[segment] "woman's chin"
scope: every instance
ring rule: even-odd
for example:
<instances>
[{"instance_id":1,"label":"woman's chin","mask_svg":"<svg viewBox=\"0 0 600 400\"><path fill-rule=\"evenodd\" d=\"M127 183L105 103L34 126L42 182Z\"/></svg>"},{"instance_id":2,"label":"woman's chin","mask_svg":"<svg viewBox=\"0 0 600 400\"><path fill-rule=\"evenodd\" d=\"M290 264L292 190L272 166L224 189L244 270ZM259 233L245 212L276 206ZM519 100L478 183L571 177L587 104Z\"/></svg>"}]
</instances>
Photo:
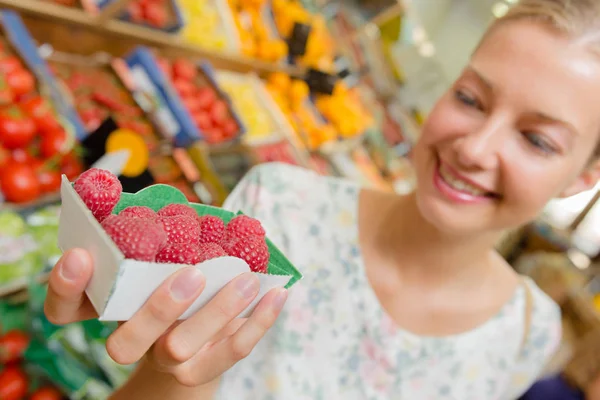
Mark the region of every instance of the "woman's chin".
<instances>
[{"instance_id":1,"label":"woman's chin","mask_svg":"<svg viewBox=\"0 0 600 400\"><path fill-rule=\"evenodd\" d=\"M485 221L480 212L476 215L463 207L453 207L452 205L442 201L438 198L424 194L419 194L417 191L416 196L417 206L422 218L435 230L451 236L466 236L480 234L488 230Z\"/></svg>"}]
</instances>

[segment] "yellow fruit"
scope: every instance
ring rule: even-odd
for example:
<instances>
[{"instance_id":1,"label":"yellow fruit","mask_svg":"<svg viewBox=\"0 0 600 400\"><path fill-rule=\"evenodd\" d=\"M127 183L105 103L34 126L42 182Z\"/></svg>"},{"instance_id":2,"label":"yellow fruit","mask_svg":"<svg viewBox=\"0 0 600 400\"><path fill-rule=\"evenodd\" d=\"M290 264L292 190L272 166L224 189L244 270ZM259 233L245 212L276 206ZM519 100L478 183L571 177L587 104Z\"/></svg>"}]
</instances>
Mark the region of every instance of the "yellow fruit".
<instances>
[{"instance_id":1,"label":"yellow fruit","mask_svg":"<svg viewBox=\"0 0 600 400\"><path fill-rule=\"evenodd\" d=\"M272 8L275 13L279 12L280 11L285 7L287 6L288 1L286 0L273 0L272 3Z\"/></svg>"},{"instance_id":2,"label":"yellow fruit","mask_svg":"<svg viewBox=\"0 0 600 400\"><path fill-rule=\"evenodd\" d=\"M255 40L249 36L243 35L242 34L240 38L241 40L241 48L242 54L243 54L248 57L255 57L257 54L257 48Z\"/></svg>"},{"instance_id":3,"label":"yellow fruit","mask_svg":"<svg viewBox=\"0 0 600 400\"><path fill-rule=\"evenodd\" d=\"M334 87L333 96L346 96L348 93L348 89L344 82L340 81L338 81Z\"/></svg>"},{"instance_id":4,"label":"yellow fruit","mask_svg":"<svg viewBox=\"0 0 600 400\"><path fill-rule=\"evenodd\" d=\"M129 157L125 166L121 174L127 177L136 177L143 173L148 168L149 154L148 149L141 135L131 130L123 129L118 129L110 134L105 145L106 153L113 153L121 150L125 150L129 152Z\"/></svg>"},{"instance_id":5,"label":"yellow fruit","mask_svg":"<svg viewBox=\"0 0 600 400\"><path fill-rule=\"evenodd\" d=\"M287 92L291 85L291 80L290 76L284 73L280 72L276 72L271 74L268 78L268 82L272 87L281 92Z\"/></svg>"},{"instance_id":6,"label":"yellow fruit","mask_svg":"<svg viewBox=\"0 0 600 400\"><path fill-rule=\"evenodd\" d=\"M306 82L299 80L294 80L291 85L290 90L290 99L293 104L298 104L303 102L309 97L310 90Z\"/></svg>"},{"instance_id":7,"label":"yellow fruit","mask_svg":"<svg viewBox=\"0 0 600 400\"><path fill-rule=\"evenodd\" d=\"M272 54L274 58L273 62L274 61L280 61L280 60L288 55L288 44L281 40L276 40L271 44L272 50Z\"/></svg>"}]
</instances>

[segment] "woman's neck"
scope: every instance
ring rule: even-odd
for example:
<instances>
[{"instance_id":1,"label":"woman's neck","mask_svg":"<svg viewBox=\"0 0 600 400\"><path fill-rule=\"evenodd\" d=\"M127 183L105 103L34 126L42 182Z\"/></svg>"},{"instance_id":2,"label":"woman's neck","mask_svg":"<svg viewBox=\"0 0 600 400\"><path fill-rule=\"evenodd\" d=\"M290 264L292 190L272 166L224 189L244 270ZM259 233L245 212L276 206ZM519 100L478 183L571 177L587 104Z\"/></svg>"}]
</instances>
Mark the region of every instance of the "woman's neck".
<instances>
[{"instance_id":1,"label":"woman's neck","mask_svg":"<svg viewBox=\"0 0 600 400\"><path fill-rule=\"evenodd\" d=\"M499 233L458 236L442 232L426 220L419 211L414 195L392 197L374 192L365 192L361 199L361 218L367 230L361 242L366 243L384 266L395 269L402 279L425 281L428 285L445 284L450 280L460 284L469 284L482 280L490 269L485 267L497 262L498 257L493 248L500 237Z\"/></svg>"}]
</instances>

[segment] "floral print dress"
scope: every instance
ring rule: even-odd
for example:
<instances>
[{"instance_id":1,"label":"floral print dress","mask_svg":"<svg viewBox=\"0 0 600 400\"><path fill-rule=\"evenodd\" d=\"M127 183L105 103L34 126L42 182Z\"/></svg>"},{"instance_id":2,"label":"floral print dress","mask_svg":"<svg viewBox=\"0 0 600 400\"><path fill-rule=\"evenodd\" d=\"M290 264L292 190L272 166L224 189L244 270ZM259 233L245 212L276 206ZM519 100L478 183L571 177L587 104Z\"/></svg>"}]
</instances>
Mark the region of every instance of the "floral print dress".
<instances>
[{"instance_id":1,"label":"floral print dress","mask_svg":"<svg viewBox=\"0 0 600 400\"><path fill-rule=\"evenodd\" d=\"M525 328L525 289L520 287L497 315L475 329L466 333L438 338L417 336L395 325L382 308L367 279L358 242L357 216L359 187L354 183L336 178L320 176L310 171L281 164L264 164L253 169L239 184L224 205L232 211L241 211L262 221L267 233L305 276L290 291L289 298L278 321L249 356L224 375L217 395L217 399L238 400L484 400L517 399L538 376L560 341L560 310L532 281L527 280L534 301L530 329L525 346L521 346Z\"/></svg>"}]
</instances>

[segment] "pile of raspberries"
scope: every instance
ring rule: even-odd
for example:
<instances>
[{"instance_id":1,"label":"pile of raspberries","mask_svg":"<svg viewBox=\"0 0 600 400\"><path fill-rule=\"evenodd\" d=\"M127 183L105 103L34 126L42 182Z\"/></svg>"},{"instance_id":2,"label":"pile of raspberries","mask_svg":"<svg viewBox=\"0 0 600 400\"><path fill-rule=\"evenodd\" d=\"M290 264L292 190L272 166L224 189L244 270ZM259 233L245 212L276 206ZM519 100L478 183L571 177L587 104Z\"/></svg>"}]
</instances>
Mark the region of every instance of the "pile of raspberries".
<instances>
[{"instance_id":1,"label":"pile of raspberries","mask_svg":"<svg viewBox=\"0 0 600 400\"><path fill-rule=\"evenodd\" d=\"M156 212L149 207L139 206L128 207L116 215L111 213L119 201L122 191L122 185L116 176L108 171L93 168L81 174L74 184L74 189L126 258L141 261L195 265L204 261L218 257L231 256L243 259L254 272L267 273L269 253L266 241L265 231L258 220L242 215L233 218L227 225L218 217L209 215L199 216L194 208L181 204L170 204Z\"/></svg>"}]
</instances>

